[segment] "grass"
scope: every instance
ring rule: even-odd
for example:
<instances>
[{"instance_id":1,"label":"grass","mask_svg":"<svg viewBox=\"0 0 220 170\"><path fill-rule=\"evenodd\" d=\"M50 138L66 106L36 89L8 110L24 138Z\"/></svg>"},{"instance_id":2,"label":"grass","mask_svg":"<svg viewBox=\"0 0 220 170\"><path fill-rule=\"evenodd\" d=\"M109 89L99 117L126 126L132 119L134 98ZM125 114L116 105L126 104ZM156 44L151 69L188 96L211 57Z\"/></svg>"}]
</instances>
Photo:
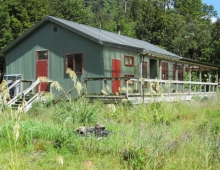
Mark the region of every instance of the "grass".
<instances>
[{"instance_id":1,"label":"grass","mask_svg":"<svg viewBox=\"0 0 220 170\"><path fill-rule=\"evenodd\" d=\"M129 103L122 103L115 106L115 110L108 110L106 105L97 100L93 103L89 103L83 98L75 102L62 102L57 105L43 105L36 103L28 113L20 113L19 126L19 137L16 143L13 130L16 120L14 116L14 112L9 109L4 109L0 116L0 169L86 169L173 169L217 169L220 165L220 107L218 103L220 95L204 100L197 97L194 101L190 102L160 103L154 103L146 105L133 105ZM93 136L87 137L82 137L73 133L75 129L81 126L93 126L97 122L103 124L112 132L109 136L100 140Z\"/></svg>"},{"instance_id":2,"label":"grass","mask_svg":"<svg viewBox=\"0 0 220 170\"><path fill-rule=\"evenodd\" d=\"M118 170L122 169L131 170L160 169L178 169L182 170L195 169L218 169L220 166L220 107L219 102L220 94L215 96L202 98L195 96L191 102L156 103L135 105L129 102L106 105L99 100L89 103L86 99L82 97L75 102L63 102L53 105L50 98L45 104L38 102L34 103L32 109L25 113L20 109L14 111L1 104L0 123L0 169L37 169L66 169L89 170L102 169L106 170L111 169ZM83 137L75 133L75 130L81 126L94 126L97 123L104 124L107 130L111 132L109 136L102 138L97 138L94 136ZM68 69L68 71L79 96L83 87L77 82L75 73ZM3 97L3 103L7 96L7 88L6 84L2 84L0 90ZM59 91L64 91L57 81L51 84ZM49 81L43 77L41 81Z\"/></svg>"}]
</instances>

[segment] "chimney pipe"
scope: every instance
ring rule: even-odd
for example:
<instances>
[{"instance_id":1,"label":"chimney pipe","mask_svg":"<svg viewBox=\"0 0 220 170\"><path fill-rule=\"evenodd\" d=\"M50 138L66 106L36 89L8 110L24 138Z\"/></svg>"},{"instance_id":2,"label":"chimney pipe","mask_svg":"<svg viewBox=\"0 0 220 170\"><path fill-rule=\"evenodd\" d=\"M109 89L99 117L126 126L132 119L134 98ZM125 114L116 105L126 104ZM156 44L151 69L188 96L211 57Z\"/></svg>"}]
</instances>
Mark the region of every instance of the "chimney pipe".
<instances>
[{"instance_id":1,"label":"chimney pipe","mask_svg":"<svg viewBox=\"0 0 220 170\"><path fill-rule=\"evenodd\" d=\"M120 34L121 30L121 27L119 23L117 26L117 34L121 35Z\"/></svg>"}]
</instances>

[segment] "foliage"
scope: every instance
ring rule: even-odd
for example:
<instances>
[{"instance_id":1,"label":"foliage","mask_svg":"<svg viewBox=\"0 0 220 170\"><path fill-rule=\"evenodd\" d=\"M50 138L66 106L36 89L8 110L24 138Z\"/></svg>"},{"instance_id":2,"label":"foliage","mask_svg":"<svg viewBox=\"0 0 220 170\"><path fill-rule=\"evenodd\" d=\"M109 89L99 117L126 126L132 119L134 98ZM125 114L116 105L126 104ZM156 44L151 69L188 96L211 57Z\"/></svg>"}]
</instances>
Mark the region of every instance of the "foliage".
<instances>
[{"instance_id":1,"label":"foliage","mask_svg":"<svg viewBox=\"0 0 220 170\"><path fill-rule=\"evenodd\" d=\"M59 123L68 124L71 122L71 123L76 124L87 125L92 124L96 122L96 117L98 113L98 108L94 107L88 103L89 102L85 99L82 98L76 101L77 102L69 103L63 102L59 103L59 106L55 113L54 118L54 120L58 121Z\"/></svg>"},{"instance_id":2,"label":"foliage","mask_svg":"<svg viewBox=\"0 0 220 170\"><path fill-rule=\"evenodd\" d=\"M199 76L197 72L191 72L191 81L198 82L199 80ZM191 91L192 90L194 90L196 88L198 91L200 87L200 85L193 85L195 84L191 85ZM189 81L189 72L185 72L184 78L185 76L185 81ZM190 88L189 84L186 84L185 87L187 89L189 89Z\"/></svg>"}]
</instances>

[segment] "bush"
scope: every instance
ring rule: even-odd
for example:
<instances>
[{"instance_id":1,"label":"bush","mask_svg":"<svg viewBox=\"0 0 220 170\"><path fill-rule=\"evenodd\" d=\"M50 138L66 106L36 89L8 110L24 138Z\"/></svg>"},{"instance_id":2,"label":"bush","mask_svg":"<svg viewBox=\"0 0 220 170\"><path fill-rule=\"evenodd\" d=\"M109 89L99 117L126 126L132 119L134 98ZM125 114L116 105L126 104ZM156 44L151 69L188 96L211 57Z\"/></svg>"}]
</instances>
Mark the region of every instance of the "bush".
<instances>
[{"instance_id":1,"label":"bush","mask_svg":"<svg viewBox=\"0 0 220 170\"><path fill-rule=\"evenodd\" d=\"M98 114L99 108L98 108L94 105L89 104L88 100L82 98L82 99L79 100L75 102L69 102L71 103L65 102L63 102L59 103L58 108L54 116L54 119L59 122L65 124L71 122L74 124L78 124L85 125L93 124L96 122Z\"/></svg>"}]
</instances>

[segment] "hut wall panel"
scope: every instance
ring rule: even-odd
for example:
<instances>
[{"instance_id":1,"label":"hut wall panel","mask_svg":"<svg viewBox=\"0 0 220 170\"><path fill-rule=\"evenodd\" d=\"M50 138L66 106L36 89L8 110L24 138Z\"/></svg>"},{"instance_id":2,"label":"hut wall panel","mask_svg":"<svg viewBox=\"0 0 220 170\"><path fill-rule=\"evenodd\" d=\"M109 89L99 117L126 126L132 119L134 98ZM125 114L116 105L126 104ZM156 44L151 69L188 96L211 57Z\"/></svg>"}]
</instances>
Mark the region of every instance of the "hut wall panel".
<instances>
[{"instance_id":1,"label":"hut wall panel","mask_svg":"<svg viewBox=\"0 0 220 170\"><path fill-rule=\"evenodd\" d=\"M73 83L69 77L65 72L65 55L68 53L83 53L83 60L84 70L83 74L77 74L78 80L82 80L86 77L104 77L103 52L103 46L82 36L77 34L70 31L65 28L58 26L58 31L53 33L53 28L54 24L50 22L40 28L27 38L14 47L11 51L9 51L6 55L7 74L13 74L18 73L23 74L25 79L29 79L36 80L36 50L49 50L48 63L48 74L50 79L59 82L66 91L72 87L73 87ZM99 91L103 87L103 83L96 82L91 85L88 90L93 91Z\"/></svg>"}]
</instances>

